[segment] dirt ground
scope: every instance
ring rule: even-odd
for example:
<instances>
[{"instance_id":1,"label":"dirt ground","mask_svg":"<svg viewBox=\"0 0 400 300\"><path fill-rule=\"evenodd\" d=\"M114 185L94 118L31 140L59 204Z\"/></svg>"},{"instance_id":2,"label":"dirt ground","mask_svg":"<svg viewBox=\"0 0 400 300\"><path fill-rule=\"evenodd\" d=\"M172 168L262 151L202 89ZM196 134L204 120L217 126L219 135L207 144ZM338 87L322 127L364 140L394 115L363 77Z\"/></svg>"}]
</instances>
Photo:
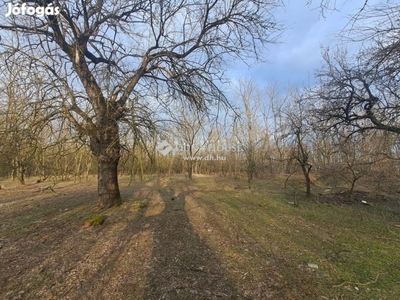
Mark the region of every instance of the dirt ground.
<instances>
[{"instance_id":1,"label":"dirt ground","mask_svg":"<svg viewBox=\"0 0 400 300\"><path fill-rule=\"evenodd\" d=\"M99 212L96 207L96 181L77 183L71 181L58 183L53 190L47 188L51 183L37 183L33 180L24 186L6 182L0 192L0 299L265 299L329 299L319 289L318 280L331 280L329 270L321 275L293 259L287 259L282 253L290 250L289 242L282 241L282 247L274 243L274 234L287 238L282 224L296 221L292 215L287 220L280 216L269 222L270 231L265 231L260 227L245 227L253 218L264 217L258 212L264 208L264 202L253 200L262 196L253 191L239 193L240 187L234 183L224 186L227 181L199 181L193 184L182 178L168 178L156 177L148 181L129 184L129 178L122 178L120 182L123 204L118 207ZM241 213L235 214L235 203L228 200L239 195L249 197ZM106 219L102 225L86 226L84 221L95 214L103 214ZM288 281L284 272L300 274L295 277L298 282ZM221 191L226 191L227 202L218 201ZM269 201L266 205L273 216L274 203ZM300 226L311 227L299 218ZM209 190L206 198L202 190ZM289 226L290 233L297 226ZM258 224L267 224L261 218ZM245 220L246 210L249 217ZM292 209L285 204L285 209Z\"/></svg>"},{"instance_id":2,"label":"dirt ground","mask_svg":"<svg viewBox=\"0 0 400 300\"><path fill-rule=\"evenodd\" d=\"M30 183L25 186L16 186L0 190L1 216L0 265L1 299L205 299L246 299L238 292L215 253L194 230L188 215L191 211L192 217L198 217L195 213L196 207L190 207L190 197L195 197L196 190L177 185L171 186L159 179L148 184L135 184L127 187L127 179L122 179L121 190L125 202L121 206L104 212L96 212L96 182L78 184L67 182L61 182L51 191L46 183ZM102 226L85 227L85 219L97 213L104 213L107 219ZM212 231L212 224L203 224L202 232L206 234Z\"/></svg>"}]
</instances>

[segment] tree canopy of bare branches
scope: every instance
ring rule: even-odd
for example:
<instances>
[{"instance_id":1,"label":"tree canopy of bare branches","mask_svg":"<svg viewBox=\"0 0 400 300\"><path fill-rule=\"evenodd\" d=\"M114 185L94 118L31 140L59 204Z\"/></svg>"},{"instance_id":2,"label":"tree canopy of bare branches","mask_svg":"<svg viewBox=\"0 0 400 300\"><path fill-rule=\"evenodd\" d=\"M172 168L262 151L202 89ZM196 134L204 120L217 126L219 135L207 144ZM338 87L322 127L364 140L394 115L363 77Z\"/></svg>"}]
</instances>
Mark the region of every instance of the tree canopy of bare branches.
<instances>
[{"instance_id":1,"label":"tree canopy of bare branches","mask_svg":"<svg viewBox=\"0 0 400 300\"><path fill-rule=\"evenodd\" d=\"M331 52L327 50L324 55L325 67L317 72L320 79L320 84L313 92L311 97L316 107L314 114L317 119L329 127L346 127L347 133L361 132L372 129L392 132L400 134L400 66L399 62L400 52L400 6L396 4L388 4L371 7L364 10L358 16L349 33L351 38L359 42L361 41L365 44L355 56L349 56L344 49Z\"/></svg>"},{"instance_id":2,"label":"tree canopy of bare branches","mask_svg":"<svg viewBox=\"0 0 400 300\"><path fill-rule=\"evenodd\" d=\"M273 9L279 5L280 1L242 0L201 0L130 0L124 1L104 0L23 0L26 6L45 7L50 5L60 8L60 14L36 15L6 15L8 4L19 5L16 1L0 4L2 37L1 44L4 61L13 56L29 60L29 67L43 74L55 95L62 112L81 135L88 137L91 150L98 159L99 207L109 207L117 204L121 201L117 177L117 168L120 156L119 123L124 116L129 102L139 102L145 97L151 97L162 102L180 95L198 107L226 100L215 82L223 76L224 63L229 59L239 59L246 62L249 58L259 58L259 48L274 41L280 28L273 16Z\"/></svg>"}]
</instances>

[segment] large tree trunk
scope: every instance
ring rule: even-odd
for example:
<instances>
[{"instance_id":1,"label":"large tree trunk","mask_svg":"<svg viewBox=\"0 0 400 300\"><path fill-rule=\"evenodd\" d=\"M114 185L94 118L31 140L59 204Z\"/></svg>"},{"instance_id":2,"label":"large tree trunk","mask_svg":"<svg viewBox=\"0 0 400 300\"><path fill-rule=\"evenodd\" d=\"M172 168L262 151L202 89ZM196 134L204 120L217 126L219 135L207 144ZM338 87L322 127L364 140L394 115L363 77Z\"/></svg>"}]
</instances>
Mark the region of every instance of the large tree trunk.
<instances>
[{"instance_id":1,"label":"large tree trunk","mask_svg":"<svg viewBox=\"0 0 400 300\"><path fill-rule=\"evenodd\" d=\"M117 172L119 159L102 156L103 157L98 158L98 192L99 208L108 208L117 205L121 204L121 199L118 182Z\"/></svg>"},{"instance_id":2,"label":"large tree trunk","mask_svg":"<svg viewBox=\"0 0 400 300\"><path fill-rule=\"evenodd\" d=\"M91 137L91 141L90 146L98 161L98 199L100 208L107 208L121 204L121 199L118 182L118 165L120 157L120 149L118 125L117 121L108 119L109 120L102 120L95 135Z\"/></svg>"}]
</instances>

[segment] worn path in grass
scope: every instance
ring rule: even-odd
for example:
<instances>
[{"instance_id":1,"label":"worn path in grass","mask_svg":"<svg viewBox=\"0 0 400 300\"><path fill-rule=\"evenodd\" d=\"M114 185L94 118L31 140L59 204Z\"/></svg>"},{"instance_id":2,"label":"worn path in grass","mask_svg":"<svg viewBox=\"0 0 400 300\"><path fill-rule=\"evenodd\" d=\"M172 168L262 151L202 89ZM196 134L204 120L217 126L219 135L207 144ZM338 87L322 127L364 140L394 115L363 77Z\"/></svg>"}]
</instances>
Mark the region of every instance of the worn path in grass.
<instances>
[{"instance_id":1,"label":"worn path in grass","mask_svg":"<svg viewBox=\"0 0 400 300\"><path fill-rule=\"evenodd\" d=\"M0 298L5 299L183 299L245 299L236 290L215 253L194 231L185 209L185 199L194 192L189 188L181 188L179 184L171 185L158 179L153 182L123 188L123 196L126 200L122 206L103 212L96 212L95 201L94 183L81 184L61 183L54 188L56 193L50 191L40 192L41 185L34 184L10 189L2 190L1 213L1 252ZM91 228L84 226L86 218L99 213L105 213L106 219L103 225Z\"/></svg>"},{"instance_id":2,"label":"worn path in grass","mask_svg":"<svg viewBox=\"0 0 400 300\"><path fill-rule=\"evenodd\" d=\"M356 204L349 206L318 203L299 197L299 207L290 206L291 194L282 188L283 180L256 181L250 191L244 181L221 178L197 176L192 183L181 177L156 177L145 182L136 182L129 186L129 178L121 178L121 189L124 202L121 206L104 211L96 211L96 181L81 183L59 182L51 192L46 183L19 186L6 182L0 192L0 299L6 299L395 299L400 292L400 255L398 249L400 245L398 202L380 203L367 199L373 206L364 207ZM102 226L87 227L84 220L96 214L104 214L106 219ZM310 263L318 265L318 269L308 267Z\"/></svg>"}]
</instances>

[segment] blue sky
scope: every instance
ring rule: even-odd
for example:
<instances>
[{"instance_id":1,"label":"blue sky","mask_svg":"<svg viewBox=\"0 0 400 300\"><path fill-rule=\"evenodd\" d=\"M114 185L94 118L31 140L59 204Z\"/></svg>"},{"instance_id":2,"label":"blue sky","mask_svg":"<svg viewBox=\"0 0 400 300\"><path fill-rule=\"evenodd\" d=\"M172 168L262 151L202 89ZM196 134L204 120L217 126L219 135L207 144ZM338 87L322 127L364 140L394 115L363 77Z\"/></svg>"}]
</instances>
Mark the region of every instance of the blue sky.
<instances>
[{"instance_id":1,"label":"blue sky","mask_svg":"<svg viewBox=\"0 0 400 300\"><path fill-rule=\"evenodd\" d=\"M337 10L333 11L327 11L323 18L319 9L312 9L318 5L319 1L314 1L314 6L308 7L305 5L306 1L292 0L287 0L285 9L280 9L276 15L278 20L282 22L287 28L280 38L280 44L269 46L266 55L267 63L256 63L250 70L246 65L235 63L235 67L231 67L227 75L234 80L242 77L254 79L261 87L274 83L278 83L282 87L293 84L299 86L309 86L315 84L314 74L315 70L321 67L323 61L321 55L323 46L332 48L341 42L338 36L340 32L349 22L349 17L355 13L361 8L365 1L363 0L351 1L337 1ZM357 50L357 45L346 45L350 48L350 53ZM380 1L376 1L369 0L369 4L377 3Z\"/></svg>"}]
</instances>

